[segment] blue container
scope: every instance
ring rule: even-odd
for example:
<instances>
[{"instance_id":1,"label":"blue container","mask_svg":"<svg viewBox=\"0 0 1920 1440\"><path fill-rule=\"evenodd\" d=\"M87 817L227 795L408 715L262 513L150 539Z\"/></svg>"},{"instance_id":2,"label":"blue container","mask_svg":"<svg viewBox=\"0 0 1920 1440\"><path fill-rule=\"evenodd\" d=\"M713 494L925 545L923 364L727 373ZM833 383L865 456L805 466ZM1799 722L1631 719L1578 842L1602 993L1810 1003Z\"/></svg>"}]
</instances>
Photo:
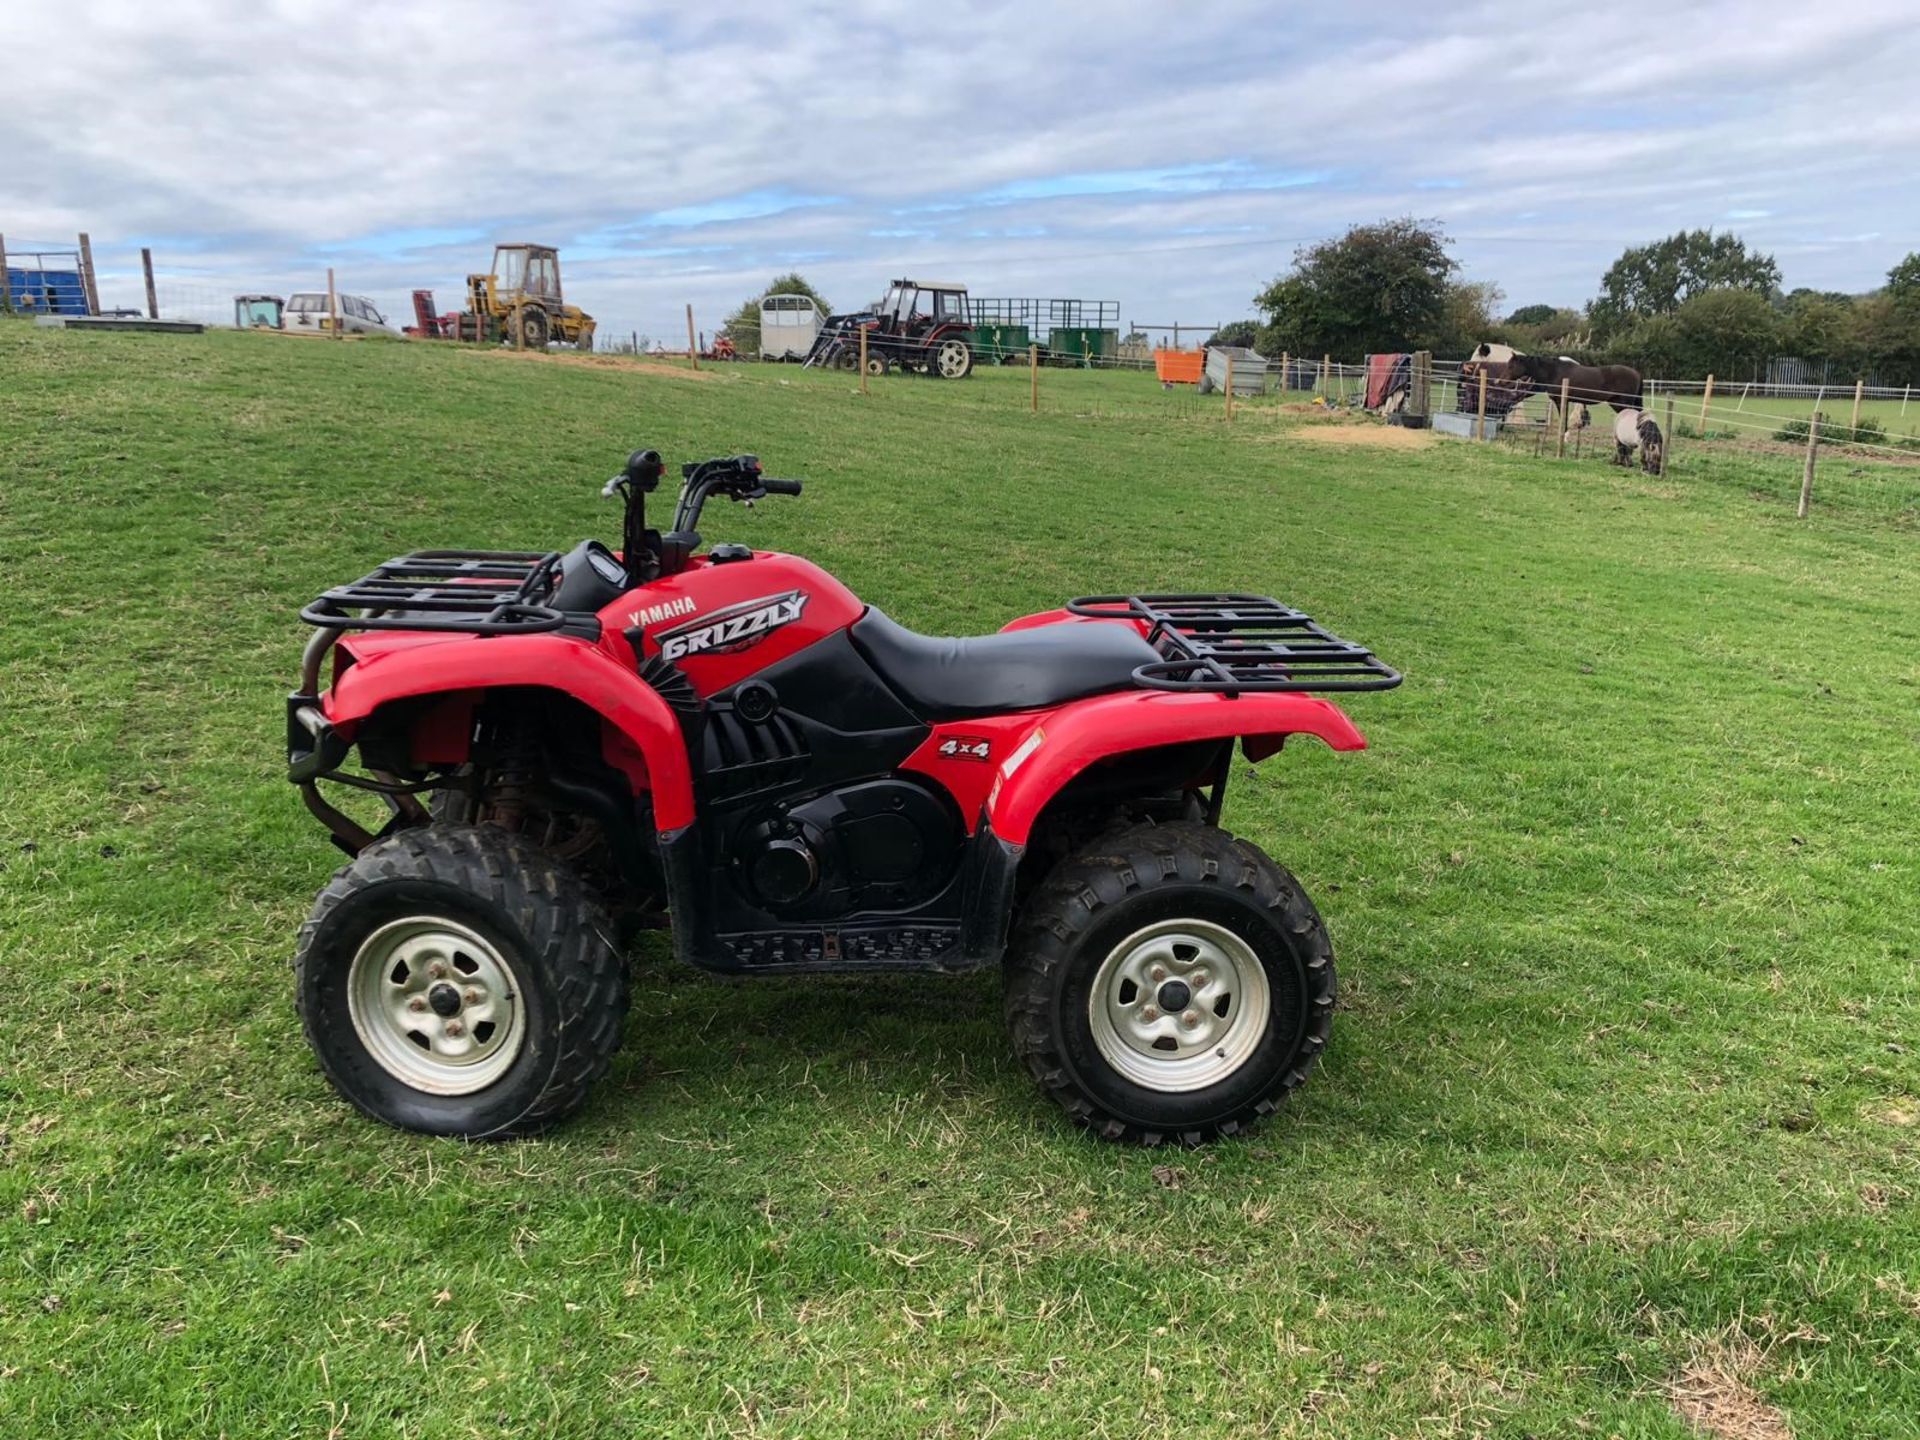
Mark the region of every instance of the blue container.
<instances>
[{"instance_id":1,"label":"blue container","mask_svg":"<svg viewBox=\"0 0 1920 1440\"><path fill-rule=\"evenodd\" d=\"M9 267L6 273L7 289L15 312L41 314L84 315L89 313L79 271L39 270Z\"/></svg>"}]
</instances>

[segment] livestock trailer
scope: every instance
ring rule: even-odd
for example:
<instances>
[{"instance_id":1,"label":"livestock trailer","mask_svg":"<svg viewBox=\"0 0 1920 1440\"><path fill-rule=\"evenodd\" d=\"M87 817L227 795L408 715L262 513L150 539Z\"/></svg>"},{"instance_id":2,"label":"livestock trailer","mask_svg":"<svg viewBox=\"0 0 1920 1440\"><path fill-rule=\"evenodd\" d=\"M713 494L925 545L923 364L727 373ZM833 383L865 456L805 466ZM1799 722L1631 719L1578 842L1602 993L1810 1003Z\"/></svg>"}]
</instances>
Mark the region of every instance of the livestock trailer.
<instances>
[{"instance_id":1,"label":"livestock trailer","mask_svg":"<svg viewBox=\"0 0 1920 1440\"><path fill-rule=\"evenodd\" d=\"M771 361L802 361L809 355L821 330L822 318L815 303L809 296L793 294L770 294L762 298L760 309L760 359Z\"/></svg>"}]
</instances>

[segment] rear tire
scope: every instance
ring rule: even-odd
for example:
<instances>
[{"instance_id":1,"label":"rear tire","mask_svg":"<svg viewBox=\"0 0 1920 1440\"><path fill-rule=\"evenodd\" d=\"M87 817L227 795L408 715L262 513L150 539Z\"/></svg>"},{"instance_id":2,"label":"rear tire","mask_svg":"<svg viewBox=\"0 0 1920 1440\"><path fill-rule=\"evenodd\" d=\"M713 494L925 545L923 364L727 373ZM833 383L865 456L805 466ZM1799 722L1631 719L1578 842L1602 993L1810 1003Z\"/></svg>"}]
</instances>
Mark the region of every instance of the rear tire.
<instances>
[{"instance_id":1,"label":"rear tire","mask_svg":"<svg viewBox=\"0 0 1920 1440\"><path fill-rule=\"evenodd\" d=\"M305 1032L326 1076L349 1102L371 1117L404 1129L471 1139L507 1138L537 1132L578 1108L618 1047L628 1002L628 980L605 915L572 871L502 830L437 824L401 832L368 848L330 880L301 931L295 957L296 1001Z\"/></svg>"},{"instance_id":2,"label":"rear tire","mask_svg":"<svg viewBox=\"0 0 1920 1440\"><path fill-rule=\"evenodd\" d=\"M1240 1132L1276 1110L1305 1079L1329 1039L1337 985L1329 940L1316 910L1295 879L1254 846L1203 824L1139 826L1094 842L1054 869L1020 912L1007 965L1005 1007L1014 1049L1041 1086L1074 1120L1106 1140L1153 1145L1169 1141L1191 1145Z\"/></svg>"}]
</instances>

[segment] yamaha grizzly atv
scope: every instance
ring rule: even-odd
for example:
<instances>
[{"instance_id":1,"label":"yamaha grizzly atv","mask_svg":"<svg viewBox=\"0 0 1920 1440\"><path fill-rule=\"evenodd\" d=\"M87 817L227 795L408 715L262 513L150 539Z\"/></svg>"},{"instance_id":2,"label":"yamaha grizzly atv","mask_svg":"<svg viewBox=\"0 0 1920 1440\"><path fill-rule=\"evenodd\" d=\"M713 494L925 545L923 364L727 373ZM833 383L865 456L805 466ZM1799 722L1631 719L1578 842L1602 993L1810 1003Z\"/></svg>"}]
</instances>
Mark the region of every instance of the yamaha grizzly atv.
<instances>
[{"instance_id":1,"label":"yamaha grizzly atv","mask_svg":"<svg viewBox=\"0 0 1920 1440\"><path fill-rule=\"evenodd\" d=\"M1012 1044L1038 1082L1077 1121L1109 1140L1194 1143L1232 1133L1276 1109L1327 1044L1336 992L1330 943L1314 906L1288 871L1218 826L1235 741L1255 763L1301 733L1348 751L1366 743L1338 707L1308 693L1391 688L1398 674L1275 599L1241 595L1105 595L1017 620L996 635L939 639L907 630L805 559L724 543L699 554L703 505L801 493L748 455L689 464L670 530L648 529L644 504L665 470L657 452L639 451L605 489L626 502L622 550L587 541L564 553L425 551L394 560L310 604L301 687L288 701L289 778L350 860L321 892L295 954L298 1010L323 1070L347 1099L372 1117L417 1131L477 1138L529 1134L578 1108L621 1040L629 986L616 933L665 915L679 959L729 976L905 970L947 973L1001 963ZM376 834L328 801L321 782L377 791L392 813Z\"/></svg>"}]
</instances>

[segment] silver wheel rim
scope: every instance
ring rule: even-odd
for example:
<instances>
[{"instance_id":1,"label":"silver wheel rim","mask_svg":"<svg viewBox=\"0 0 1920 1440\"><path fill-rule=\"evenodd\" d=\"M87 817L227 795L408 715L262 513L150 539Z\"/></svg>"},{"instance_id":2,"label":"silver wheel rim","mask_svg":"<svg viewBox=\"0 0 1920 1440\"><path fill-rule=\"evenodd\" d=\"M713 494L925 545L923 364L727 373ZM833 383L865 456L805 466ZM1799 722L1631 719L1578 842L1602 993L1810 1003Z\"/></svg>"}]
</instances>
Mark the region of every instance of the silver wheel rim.
<instances>
[{"instance_id":1,"label":"silver wheel rim","mask_svg":"<svg viewBox=\"0 0 1920 1440\"><path fill-rule=\"evenodd\" d=\"M518 1057L526 1038L519 987L513 968L494 945L469 928L442 916L417 916L391 922L370 935L355 954L349 970L347 990L350 1015L357 1037L374 1060L393 1077L422 1092L440 1095L469 1095L495 1082Z\"/></svg>"},{"instance_id":2,"label":"silver wheel rim","mask_svg":"<svg viewBox=\"0 0 1920 1440\"><path fill-rule=\"evenodd\" d=\"M1250 946L1230 930L1202 919L1173 919L1148 926L1127 937L1110 951L1096 972L1088 1001L1091 1034L1102 1058L1124 1078L1142 1087L1163 1092L1186 1092L1217 1084L1241 1069L1257 1048L1271 1025L1270 989L1264 967Z\"/></svg>"},{"instance_id":3,"label":"silver wheel rim","mask_svg":"<svg viewBox=\"0 0 1920 1440\"><path fill-rule=\"evenodd\" d=\"M967 353L964 343L950 340L941 344L937 353L937 366L942 376L948 378L956 378L962 374L967 362Z\"/></svg>"}]
</instances>

